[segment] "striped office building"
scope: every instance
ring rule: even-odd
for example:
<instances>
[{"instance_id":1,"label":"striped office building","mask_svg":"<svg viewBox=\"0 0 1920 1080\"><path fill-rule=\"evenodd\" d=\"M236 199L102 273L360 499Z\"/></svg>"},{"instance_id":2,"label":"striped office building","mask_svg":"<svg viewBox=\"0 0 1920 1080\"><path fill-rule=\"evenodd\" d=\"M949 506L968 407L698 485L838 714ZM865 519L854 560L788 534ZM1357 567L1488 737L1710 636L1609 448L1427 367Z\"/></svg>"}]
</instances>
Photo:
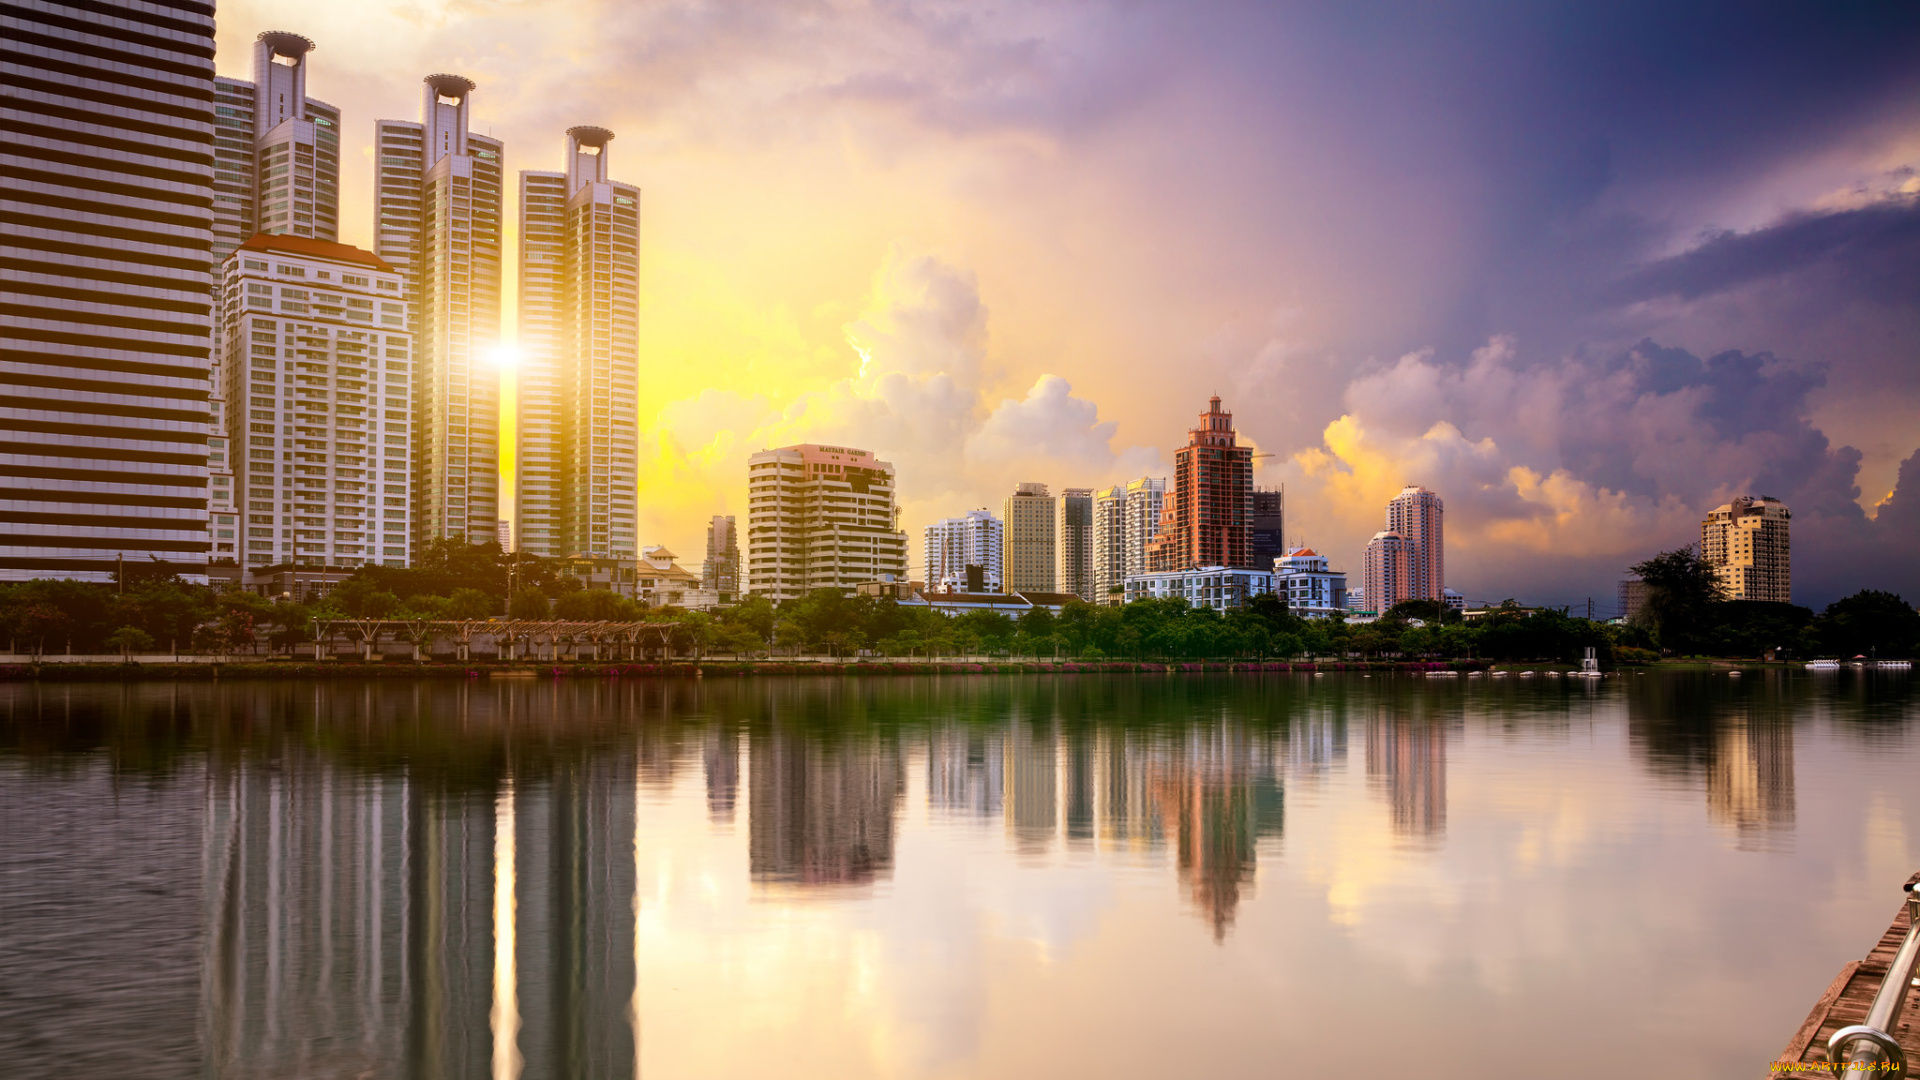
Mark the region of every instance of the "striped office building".
<instances>
[{"instance_id":1,"label":"striped office building","mask_svg":"<svg viewBox=\"0 0 1920 1080\"><path fill-rule=\"evenodd\" d=\"M209 546L207 527L214 88L214 6L189 0L11 0L0 8L0 347L0 581L52 576L110 582L120 561L150 569L159 561L190 580L205 581Z\"/></svg>"}]
</instances>

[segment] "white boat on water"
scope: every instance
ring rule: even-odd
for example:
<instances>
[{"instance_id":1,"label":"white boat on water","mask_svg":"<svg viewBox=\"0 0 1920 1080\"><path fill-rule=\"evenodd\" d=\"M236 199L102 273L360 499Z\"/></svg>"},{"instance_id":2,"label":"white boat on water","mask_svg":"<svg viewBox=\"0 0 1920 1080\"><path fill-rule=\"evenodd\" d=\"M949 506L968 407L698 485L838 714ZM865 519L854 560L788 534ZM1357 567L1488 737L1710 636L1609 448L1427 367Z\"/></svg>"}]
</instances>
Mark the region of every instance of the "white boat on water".
<instances>
[{"instance_id":1,"label":"white boat on water","mask_svg":"<svg viewBox=\"0 0 1920 1080\"><path fill-rule=\"evenodd\" d=\"M1889 660L1885 661L1879 661L1875 666L1880 669L1899 670L1910 670L1912 661L1907 660Z\"/></svg>"},{"instance_id":2,"label":"white boat on water","mask_svg":"<svg viewBox=\"0 0 1920 1080\"><path fill-rule=\"evenodd\" d=\"M1805 663L1806 670L1821 671L1838 671L1842 664L1837 660L1816 660Z\"/></svg>"}]
</instances>

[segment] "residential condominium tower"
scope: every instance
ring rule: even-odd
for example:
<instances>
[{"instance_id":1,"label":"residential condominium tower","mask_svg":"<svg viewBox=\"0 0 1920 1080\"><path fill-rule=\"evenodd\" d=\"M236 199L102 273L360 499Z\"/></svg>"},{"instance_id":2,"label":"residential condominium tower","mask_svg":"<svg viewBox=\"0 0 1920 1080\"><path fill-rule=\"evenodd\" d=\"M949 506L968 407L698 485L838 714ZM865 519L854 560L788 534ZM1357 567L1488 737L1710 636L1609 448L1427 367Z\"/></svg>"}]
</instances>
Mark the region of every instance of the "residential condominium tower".
<instances>
[{"instance_id":1,"label":"residential condominium tower","mask_svg":"<svg viewBox=\"0 0 1920 1080\"><path fill-rule=\"evenodd\" d=\"M501 294L503 146L498 140L469 131L472 82L458 75L437 74L425 78L421 122L380 120L376 126L375 254L403 275L412 307L414 348L413 548L440 537L473 544L493 543L499 516L497 350Z\"/></svg>"},{"instance_id":2,"label":"residential condominium tower","mask_svg":"<svg viewBox=\"0 0 1920 1080\"><path fill-rule=\"evenodd\" d=\"M963 516L936 521L925 528L925 579L928 591L943 593L996 593L1007 591L1004 568L1005 524L982 507Z\"/></svg>"},{"instance_id":3,"label":"residential condominium tower","mask_svg":"<svg viewBox=\"0 0 1920 1080\"><path fill-rule=\"evenodd\" d=\"M1094 496L1092 489L1072 488L1064 490L1057 498L1055 509L1055 561L1057 591L1078 596L1084 601L1091 603L1095 600L1093 524Z\"/></svg>"},{"instance_id":4,"label":"residential condominium tower","mask_svg":"<svg viewBox=\"0 0 1920 1080\"><path fill-rule=\"evenodd\" d=\"M221 372L238 501L243 503L246 566L406 566L409 559L411 355L400 273L377 257L358 248L300 237L257 234L231 255L223 275Z\"/></svg>"},{"instance_id":5,"label":"residential condominium tower","mask_svg":"<svg viewBox=\"0 0 1920 1080\"><path fill-rule=\"evenodd\" d=\"M1166 494L1165 478L1144 477L1095 492L1093 507L1093 585L1096 603L1117 605L1123 602L1125 578L1147 573L1147 544L1158 532Z\"/></svg>"},{"instance_id":6,"label":"residential condominium tower","mask_svg":"<svg viewBox=\"0 0 1920 1080\"><path fill-rule=\"evenodd\" d=\"M637 345L639 188L608 180L608 147L613 133L598 127L574 127L567 131L565 172L520 172L520 364L517 397L516 511L522 549L544 556L634 556L636 540Z\"/></svg>"},{"instance_id":7,"label":"residential condominium tower","mask_svg":"<svg viewBox=\"0 0 1920 1080\"><path fill-rule=\"evenodd\" d=\"M1004 577L1005 592L1055 592L1057 578L1056 557L1056 506L1045 483L1023 482L1004 500L1003 519L1005 526Z\"/></svg>"},{"instance_id":8,"label":"residential condominium tower","mask_svg":"<svg viewBox=\"0 0 1920 1080\"><path fill-rule=\"evenodd\" d=\"M1444 601L1445 585L1444 562L1444 508L1442 499L1435 493L1419 485L1408 485L1388 503L1386 510L1386 529L1404 539L1406 566L1403 584L1390 594L1375 592L1369 580L1367 597L1383 613L1397 602L1409 599Z\"/></svg>"},{"instance_id":9,"label":"residential condominium tower","mask_svg":"<svg viewBox=\"0 0 1920 1080\"><path fill-rule=\"evenodd\" d=\"M906 535L898 529L893 464L876 459L870 451L837 446L803 444L758 452L749 457L748 592L778 601L798 598L817 588L847 590L889 574L902 579L907 570Z\"/></svg>"},{"instance_id":10,"label":"residential condominium tower","mask_svg":"<svg viewBox=\"0 0 1920 1080\"><path fill-rule=\"evenodd\" d=\"M1701 557L1716 569L1726 599L1790 603L1791 597L1789 530L1790 512L1786 505L1771 496L1742 496L1712 510L1701 525Z\"/></svg>"},{"instance_id":11,"label":"residential condominium tower","mask_svg":"<svg viewBox=\"0 0 1920 1080\"><path fill-rule=\"evenodd\" d=\"M1162 570L1207 566L1246 567L1252 565L1250 547L1253 507L1252 448L1238 445L1231 413L1221 409L1221 399L1216 394L1189 434L1189 443L1175 452L1175 473L1170 491L1172 516ZM1272 571L1271 558L1262 569Z\"/></svg>"},{"instance_id":12,"label":"residential condominium tower","mask_svg":"<svg viewBox=\"0 0 1920 1080\"><path fill-rule=\"evenodd\" d=\"M306 94L309 55L315 43L299 34L270 30L259 35L253 45L252 81L217 76L215 86L214 270L219 271L232 251L257 232L279 233L332 241L338 240L340 110Z\"/></svg>"},{"instance_id":13,"label":"residential condominium tower","mask_svg":"<svg viewBox=\"0 0 1920 1080\"><path fill-rule=\"evenodd\" d=\"M1374 535L1366 547L1364 561L1363 595L1367 610L1383 614L1397 603L1410 598L1407 582L1410 576L1409 543L1399 532L1384 530Z\"/></svg>"},{"instance_id":14,"label":"residential condominium tower","mask_svg":"<svg viewBox=\"0 0 1920 1080\"><path fill-rule=\"evenodd\" d=\"M151 566L156 559L191 581L205 582L208 557L208 455L214 171L214 6L192 0L158 4L99 0L81 7L34 2L0 10L0 66L6 90L0 108L0 399L0 581L49 577L111 582L119 562Z\"/></svg>"}]
</instances>

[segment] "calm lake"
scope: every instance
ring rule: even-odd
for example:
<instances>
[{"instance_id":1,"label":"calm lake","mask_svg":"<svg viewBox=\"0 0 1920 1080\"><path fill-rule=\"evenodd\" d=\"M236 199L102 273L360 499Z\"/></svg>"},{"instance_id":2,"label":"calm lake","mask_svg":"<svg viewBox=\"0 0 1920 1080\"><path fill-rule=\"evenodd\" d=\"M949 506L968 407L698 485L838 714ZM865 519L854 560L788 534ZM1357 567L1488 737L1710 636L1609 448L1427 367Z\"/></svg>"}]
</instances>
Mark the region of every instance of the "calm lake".
<instances>
[{"instance_id":1,"label":"calm lake","mask_svg":"<svg viewBox=\"0 0 1920 1080\"><path fill-rule=\"evenodd\" d=\"M1597 682L1307 674L72 685L0 684L0 1063L21 1077L786 1077L1555 1076L1760 1077L1838 969L1878 939L1920 859L1920 705L1905 674L1629 674Z\"/></svg>"}]
</instances>

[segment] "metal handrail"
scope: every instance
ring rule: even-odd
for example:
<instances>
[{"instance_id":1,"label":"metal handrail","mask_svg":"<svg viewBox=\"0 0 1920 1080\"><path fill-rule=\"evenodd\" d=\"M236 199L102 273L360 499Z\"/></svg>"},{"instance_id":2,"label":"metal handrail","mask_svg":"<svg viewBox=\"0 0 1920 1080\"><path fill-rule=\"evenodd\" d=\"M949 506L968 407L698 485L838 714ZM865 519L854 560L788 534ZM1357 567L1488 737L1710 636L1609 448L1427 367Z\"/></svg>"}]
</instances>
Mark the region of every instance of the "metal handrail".
<instances>
[{"instance_id":1,"label":"metal handrail","mask_svg":"<svg viewBox=\"0 0 1920 1080\"><path fill-rule=\"evenodd\" d=\"M1912 985L1916 964L1920 962L1920 894L1916 894L1914 884L1907 884L1906 889L1909 930L1894 958L1862 1024L1842 1028L1831 1036L1827 1050L1828 1061L1838 1066L1836 1073L1856 1072L1864 1076L1870 1071L1883 1076L1904 1078L1908 1076L1904 1051L1891 1033L1897 1027L1902 1009Z\"/></svg>"}]
</instances>

